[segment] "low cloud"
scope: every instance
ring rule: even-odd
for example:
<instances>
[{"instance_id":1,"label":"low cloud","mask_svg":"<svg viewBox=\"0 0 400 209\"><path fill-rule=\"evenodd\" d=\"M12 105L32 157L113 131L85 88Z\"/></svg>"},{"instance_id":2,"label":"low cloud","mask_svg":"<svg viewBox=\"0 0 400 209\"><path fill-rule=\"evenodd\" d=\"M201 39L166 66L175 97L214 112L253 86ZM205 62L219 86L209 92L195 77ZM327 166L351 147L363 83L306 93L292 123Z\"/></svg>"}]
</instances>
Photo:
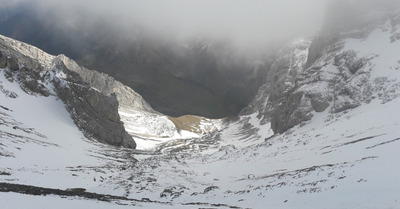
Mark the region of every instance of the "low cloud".
<instances>
[{"instance_id":1,"label":"low cloud","mask_svg":"<svg viewBox=\"0 0 400 209\"><path fill-rule=\"evenodd\" d=\"M259 46L265 44L283 41L300 36L312 36L320 29L324 20L328 3L332 6L346 2L355 7L354 9L366 7L392 7L399 4L399 0L84 0L12 0L0 0L1 4L8 4L26 2L31 2L35 6L45 20L61 27L73 28L83 31L98 28L92 25L99 24L118 32L122 35L129 36L136 32L144 33L159 37L171 37L177 40L195 36L211 38L227 39L244 46ZM333 11L334 14L340 14L341 11Z\"/></svg>"},{"instance_id":2,"label":"low cloud","mask_svg":"<svg viewBox=\"0 0 400 209\"><path fill-rule=\"evenodd\" d=\"M226 38L232 40L241 45L257 45L284 40L298 36L307 36L312 35L321 27L327 0L199 0L73 0L24 0L34 2L42 15L51 12L56 16L49 21L68 27L79 27L83 30L96 21L101 20L115 29L124 33L128 31L143 30L151 34L161 36L171 36L177 38L183 38L197 36L216 38Z\"/></svg>"}]
</instances>

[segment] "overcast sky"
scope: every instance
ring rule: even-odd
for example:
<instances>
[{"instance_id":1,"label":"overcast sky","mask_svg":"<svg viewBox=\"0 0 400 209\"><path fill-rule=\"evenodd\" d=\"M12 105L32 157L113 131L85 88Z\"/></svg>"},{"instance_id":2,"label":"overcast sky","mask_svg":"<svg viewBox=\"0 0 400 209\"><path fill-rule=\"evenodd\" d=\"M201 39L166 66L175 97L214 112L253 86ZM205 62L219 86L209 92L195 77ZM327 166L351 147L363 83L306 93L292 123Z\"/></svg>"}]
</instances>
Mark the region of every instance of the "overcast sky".
<instances>
[{"instance_id":1,"label":"overcast sky","mask_svg":"<svg viewBox=\"0 0 400 209\"><path fill-rule=\"evenodd\" d=\"M106 17L111 24L126 28L139 25L154 34L172 34L177 37L184 37L198 35L216 37L227 37L242 44L257 44L299 36L307 36L312 35L320 28L325 10L326 0L30 0L38 3L42 9L55 11L59 16L58 20L62 20L65 25L79 27L84 22L101 17ZM84 15L85 20L81 20Z\"/></svg>"}]
</instances>

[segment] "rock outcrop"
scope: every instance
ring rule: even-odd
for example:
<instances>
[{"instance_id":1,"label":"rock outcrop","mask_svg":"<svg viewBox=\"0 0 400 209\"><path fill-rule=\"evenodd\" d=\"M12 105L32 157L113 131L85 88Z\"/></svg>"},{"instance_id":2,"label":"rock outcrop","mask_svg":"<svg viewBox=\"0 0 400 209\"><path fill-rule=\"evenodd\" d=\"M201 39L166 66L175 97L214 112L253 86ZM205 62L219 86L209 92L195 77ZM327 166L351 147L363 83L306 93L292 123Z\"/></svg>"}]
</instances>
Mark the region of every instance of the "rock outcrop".
<instances>
[{"instance_id":1,"label":"rock outcrop","mask_svg":"<svg viewBox=\"0 0 400 209\"><path fill-rule=\"evenodd\" d=\"M115 94L120 106L132 108L136 110L140 110L153 113L158 113L151 108L151 107L140 95L127 86L123 85L121 82L117 81L111 77L106 74L91 70L84 67L80 66L73 60L63 55L60 55L55 58L55 62L60 62L64 63L67 68L72 71L77 73L82 80L86 83L92 88L106 95Z\"/></svg>"},{"instance_id":2,"label":"rock outcrop","mask_svg":"<svg viewBox=\"0 0 400 209\"><path fill-rule=\"evenodd\" d=\"M241 111L242 115L258 112L258 116L263 124L270 122L273 123L272 127L274 131L281 132L295 125L304 120L310 119L311 115L297 109L301 105L305 108L309 109L306 104L301 104L303 97L309 97L309 102L313 97L314 103L318 103L318 95L306 95L302 92L296 92L297 84L297 79L300 75L307 59L308 49L311 41L306 39L296 39L278 52L278 57L271 67L267 75L266 83L260 88L256 97L246 108ZM321 104L316 104L317 108L320 109L324 106Z\"/></svg>"},{"instance_id":3,"label":"rock outcrop","mask_svg":"<svg viewBox=\"0 0 400 209\"><path fill-rule=\"evenodd\" d=\"M72 118L80 129L87 135L105 143L132 148L136 148L136 144L130 135L125 130L120 118L118 111L118 101L116 95L113 93L106 95L89 87L77 73L68 69L63 62L59 62L55 65L56 73L63 74L63 77L54 76L53 82L55 91L60 99L63 101Z\"/></svg>"},{"instance_id":4,"label":"rock outcrop","mask_svg":"<svg viewBox=\"0 0 400 209\"><path fill-rule=\"evenodd\" d=\"M391 56L398 50L399 43L395 37L400 33L400 9L383 7L376 8L372 6L380 3L372 0L355 12L345 10L340 14L332 14L328 15L325 26L319 35L310 42L306 40L298 40L288 45L279 52L278 58L271 67L267 75L266 83L260 88L258 94L248 107L241 111L242 115L256 113L262 124L271 123L271 127L275 133L282 133L293 127L311 119L316 114L320 112L339 113L359 106L364 103L368 103L375 99L379 99L382 103L389 101L398 96L395 91L400 85L399 81L391 79L390 75L400 68L400 58ZM360 1L346 1L332 1L335 8L347 4L355 4ZM351 22L341 25L345 17L352 17Z\"/></svg>"},{"instance_id":5,"label":"rock outcrop","mask_svg":"<svg viewBox=\"0 0 400 209\"><path fill-rule=\"evenodd\" d=\"M81 67L71 60L62 55L56 57L48 54L32 46L1 36L0 39L0 68L6 68L6 77L13 82L18 82L23 90L29 94L39 96L56 96L62 100L75 123L84 134L86 136L108 144L130 148L136 148L136 143L126 131L118 113L118 109L120 104L148 111L152 111L151 107L135 92L104 74L101 74Z\"/></svg>"}]
</instances>

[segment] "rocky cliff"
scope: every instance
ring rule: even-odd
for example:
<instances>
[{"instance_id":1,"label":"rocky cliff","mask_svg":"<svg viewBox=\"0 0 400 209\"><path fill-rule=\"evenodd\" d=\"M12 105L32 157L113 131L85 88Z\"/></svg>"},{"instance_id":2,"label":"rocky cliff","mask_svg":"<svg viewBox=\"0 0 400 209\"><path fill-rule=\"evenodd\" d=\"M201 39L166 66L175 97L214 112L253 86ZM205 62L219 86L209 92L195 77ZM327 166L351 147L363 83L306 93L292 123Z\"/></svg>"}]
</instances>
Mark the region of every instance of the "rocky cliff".
<instances>
[{"instance_id":1,"label":"rocky cliff","mask_svg":"<svg viewBox=\"0 0 400 209\"><path fill-rule=\"evenodd\" d=\"M73 60L69 58L64 55L60 55L55 58L55 62L60 62L64 63L66 68L67 68L71 71L76 72L82 79L85 82L92 88L106 95L115 94L120 106L132 108L136 110L140 110L148 112L156 113L144 99L137 93L130 88L124 85L120 82L114 79L106 74L91 70L88 69L79 65Z\"/></svg>"},{"instance_id":2,"label":"rocky cliff","mask_svg":"<svg viewBox=\"0 0 400 209\"><path fill-rule=\"evenodd\" d=\"M256 112L262 124L271 122L271 127L275 133L282 133L293 127L311 119L315 115L321 112L338 113L357 107L364 103L369 103L374 100L384 103L398 97L394 90L400 85L398 80L392 79L390 75L400 68L400 58L392 55L397 54L396 50L399 44L400 24L400 9L396 8L380 7L376 9L377 1L368 1L368 4L364 5L358 11L342 10L336 14L328 14L324 29L311 42L306 40L297 40L281 50L280 54L268 73L265 84L260 88L258 94L248 107L241 111L242 116ZM334 8L344 7L348 4L357 4L357 1L333 1ZM348 19L348 24L340 24ZM348 8L358 8L353 5Z\"/></svg>"},{"instance_id":3,"label":"rocky cliff","mask_svg":"<svg viewBox=\"0 0 400 209\"><path fill-rule=\"evenodd\" d=\"M303 95L300 93L296 93L295 90L298 86L297 79L300 75L307 59L308 51L311 41L306 39L297 39L288 44L278 52L278 57L268 72L265 84L261 86L255 98L246 108L241 111L241 115L250 114L254 112L257 112L262 124L269 123L272 119L275 123L273 128L275 131L282 130L297 124L300 117L310 117L299 113L295 113L297 107ZM299 115L296 117L292 117L295 115Z\"/></svg>"},{"instance_id":4,"label":"rocky cliff","mask_svg":"<svg viewBox=\"0 0 400 209\"><path fill-rule=\"evenodd\" d=\"M136 143L126 131L120 118L118 111L119 105L128 106L134 109L150 111L154 112L148 104L137 93L125 86L104 74L98 73L79 66L73 61L63 55L57 56L50 55L32 46L1 36L0 39L0 68L6 68L5 74L9 81L18 82L23 90L27 93L38 96L55 96L61 99L65 105L75 123L86 136L108 144L132 148L136 148Z\"/></svg>"}]
</instances>

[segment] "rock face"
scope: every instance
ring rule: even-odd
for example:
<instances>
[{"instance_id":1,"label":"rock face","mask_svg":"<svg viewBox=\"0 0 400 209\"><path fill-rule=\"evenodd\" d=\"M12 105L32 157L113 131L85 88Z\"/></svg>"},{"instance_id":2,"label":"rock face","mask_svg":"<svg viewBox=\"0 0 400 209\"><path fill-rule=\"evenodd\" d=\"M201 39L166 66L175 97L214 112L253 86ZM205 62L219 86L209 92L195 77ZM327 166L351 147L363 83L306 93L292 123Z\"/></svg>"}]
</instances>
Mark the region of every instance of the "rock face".
<instances>
[{"instance_id":1,"label":"rock face","mask_svg":"<svg viewBox=\"0 0 400 209\"><path fill-rule=\"evenodd\" d=\"M297 84L297 79L300 75L303 67L307 59L308 49L311 42L310 40L302 39L297 39L292 42L279 51L278 57L271 67L267 75L266 83L260 88L256 97L246 108L241 111L242 115L258 112L258 117L262 119L261 122L264 124L272 121L272 127L274 131L282 131L299 123L299 121L305 120L310 118L309 114L297 109L301 104L305 108L310 108L301 103L304 97L314 97L314 100L317 101L317 95L306 95L302 92L296 92ZM324 105L314 102L318 109L323 109Z\"/></svg>"},{"instance_id":2,"label":"rock face","mask_svg":"<svg viewBox=\"0 0 400 209\"><path fill-rule=\"evenodd\" d=\"M18 82L23 90L30 94L38 96L56 96L62 100L75 123L84 134L86 136L111 145L122 146L130 148L135 148L136 144L130 135L126 132L119 115L118 110L120 104L136 108L142 110L152 111L151 107L135 92L104 74L97 73L81 67L71 60L62 55L56 57L47 54L36 48L20 42L1 36L0 39L0 68L7 68L6 77L11 81Z\"/></svg>"},{"instance_id":3,"label":"rock face","mask_svg":"<svg viewBox=\"0 0 400 209\"><path fill-rule=\"evenodd\" d=\"M106 74L95 71L90 70L84 67L79 66L76 62L69 58L63 55L60 55L55 58L55 62L60 62L64 63L66 68L78 74L80 78L92 88L106 95L115 94L120 106L124 107L128 107L132 108L136 110L140 110L153 113L157 113L150 106L141 96L130 88L124 85L120 82L114 79Z\"/></svg>"},{"instance_id":4,"label":"rock face","mask_svg":"<svg viewBox=\"0 0 400 209\"><path fill-rule=\"evenodd\" d=\"M343 10L341 14L333 14L328 15L324 28L319 35L311 41L298 39L281 50L277 59L268 72L266 82L260 89L256 97L246 108L241 111L242 115L256 113L262 124L271 123L271 127L275 133L282 133L293 127L311 119L316 113L327 111L331 113L344 112L349 109L358 107L363 103L368 103L375 99L383 103L389 101L398 96L393 90L399 86L399 81L390 79L391 71L400 69L400 57L395 57L390 54L396 54L400 42L395 38L400 31L400 9L383 7L377 9L374 5L380 3L371 0L356 12ZM350 4L356 4L358 1L332 1L335 8ZM339 27L335 25L345 21L343 17L351 17L352 21ZM358 8L352 6L348 8Z\"/></svg>"},{"instance_id":5,"label":"rock face","mask_svg":"<svg viewBox=\"0 0 400 209\"><path fill-rule=\"evenodd\" d=\"M118 101L115 94L106 95L88 86L78 74L68 69L62 61L54 65L57 70L56 73L62 73L65 77L62 78L55 76L53 82L55 88L54 89L58 96L65 104L73 119L79 128L87 135L105 143L132 148L136 148L136 144L130 135L125 130L118 113Z\"/></svg>"}]
</instances>

